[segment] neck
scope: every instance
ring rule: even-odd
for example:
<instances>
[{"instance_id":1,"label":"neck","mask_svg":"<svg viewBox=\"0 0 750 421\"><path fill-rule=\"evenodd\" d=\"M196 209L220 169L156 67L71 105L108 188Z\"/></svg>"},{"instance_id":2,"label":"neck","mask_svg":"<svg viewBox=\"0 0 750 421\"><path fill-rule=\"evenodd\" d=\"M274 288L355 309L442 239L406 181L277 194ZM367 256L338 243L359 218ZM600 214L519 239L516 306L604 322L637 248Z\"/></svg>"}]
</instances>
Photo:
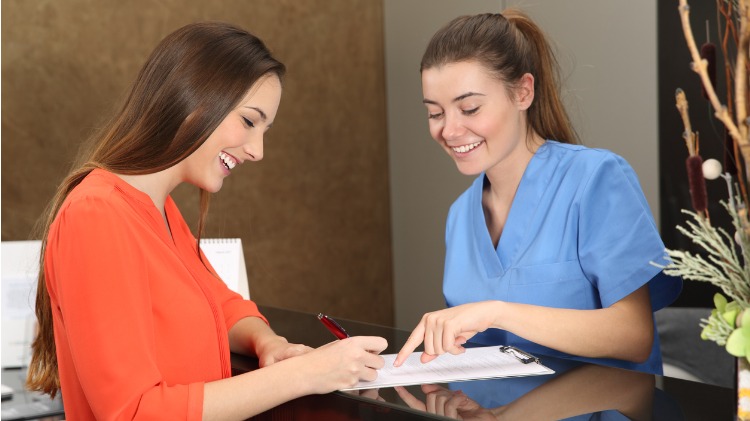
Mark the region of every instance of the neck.
<instances>
[{"instance_id":1,"label":"neck","mask_svg":"<svg viewBox=\"0 0 750 421\"><path fill-rule=\"evenodd\" d=\"M535 153L544 141L544 140L535 134L530 141L522 145L502 161L486 171L486 176L489 183L488 190L491 201L510 202L513 198L528 165Z\"/></svg>"},{"instance_id":2,"label":"neck","mask_svg":"<svg viewBox=\"0 0 750 421\"><path fill-rule=\"evenodd\" d=\"M116 174L122 179L135 188L141 191L149 196L156 207L166 219L165 210L165 203L168 196L171 192L179 183L174 181L175 177L172 174L171 168L156 173L137 175L128 175Z\"/></svg>"}]
</instances>

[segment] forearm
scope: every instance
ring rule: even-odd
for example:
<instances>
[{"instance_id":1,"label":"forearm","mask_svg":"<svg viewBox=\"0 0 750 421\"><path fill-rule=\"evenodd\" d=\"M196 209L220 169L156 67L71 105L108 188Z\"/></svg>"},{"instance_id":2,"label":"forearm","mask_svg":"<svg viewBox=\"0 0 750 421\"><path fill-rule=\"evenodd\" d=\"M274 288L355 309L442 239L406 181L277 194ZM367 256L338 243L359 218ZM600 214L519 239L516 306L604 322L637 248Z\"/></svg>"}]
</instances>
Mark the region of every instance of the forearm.
<instances>
[{"instance_id":1,"label":"forearm","mask_svg":"<svg viewBox=\"0 0 750 421\"><path fill-rule=\"evenodd\" d=\"M277 335L262 319L255 317L242 318L229 329L229 342L231 351L237 353L254 356L257 356L257 350L265 342L271 340L281 340L286 342L286 339Z\"/></svg>"},{"instance_id":2,"label":"forearm","mask_svg":"<svg viewBox=\"0 0 750 421\"><path fill-rule=\"evenodd\" d=\"M205 384L203 412L204 419L245 419L285 402L303 395L325 393L350 387L361 380L372 381L377 377L377 370L383 367L385 361L378 354L388 346L385 339L377 337L352 337L344 340L332 342L317 349L296 357L284 359L259 369L234 377Z\"/></svg>"},{"instance_id":3,"label":"forearm","mask_svg":"<svg viewBox=\"0 0 750 421\"><path fill-rule=\"evenodd\" d=\"M637 362L645 361L650 353L654 336L652 317L647 291L644 287L609 308L590 310L577 310L552 308L523 304L503 302L494 302L496 317L492 327L503 329L536 343L574 355L597 358L613 358Z\"/></svg>"},{"instance_id":4,"label":"forearm","mask_svg":"<svg viewBox=\"0 0 750 421\"><path fill-rule=\"evenodd\" d=\"M305 377L303 369L298 366L296 359L289 359L262 369L256 370L226 379L216 381L205 384L203 409L203 420L242 420L258 414L288 401L312 392L308 385L312 379Z\"/></svg>"}]
</instances>

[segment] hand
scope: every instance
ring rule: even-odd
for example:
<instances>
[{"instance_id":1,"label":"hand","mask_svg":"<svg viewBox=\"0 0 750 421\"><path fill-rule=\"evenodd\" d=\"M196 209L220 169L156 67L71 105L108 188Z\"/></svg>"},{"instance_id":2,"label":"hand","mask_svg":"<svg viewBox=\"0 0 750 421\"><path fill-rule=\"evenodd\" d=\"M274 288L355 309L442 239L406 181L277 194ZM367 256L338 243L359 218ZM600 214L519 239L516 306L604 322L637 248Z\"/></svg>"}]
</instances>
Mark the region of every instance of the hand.
<instances>
[{"instance_id":1,"label":"hand","mask_svg":"<svg viewBox=\"0 0 750 421\"><path fill-rule=\"evenodd\" d=\"M384 359L379 355L387 346L387 342L384 338L374 337L358 336L335 341L320 347L298 358L304 362L302 368L305 372L305 379L309 379L310 392L319 394L352 387L360 381L374 381L377 377L377 370L384 366Z\"/></svg>"},{"instance_id":2,"label":"hand","mask_svg":"<svg viewBox=\"0 0 750 421\"><path fill-rule=\"evenodd\" d=\"M260 367L265 367L289 358L298 356L312 351L312 348L301 344L291 344L284 338L280 336L275 336L258 345L256 349Z\"/></svg>"},{"instance_id":3,"label":"hand","mask_svg":"<svg viewBox=\"0 0 750 421\"><path fill-rule=\"evenodd\" d=\"M394 362L394 366L399 367L418 345L424 341L424 351L420 359L422 363L426 363L445 353L458 354L465 352L463 344L476 334L485 330L491 326L497 312L496 305L497 301L486 301L462 305L425 314L408 339L398 354Z\"/></svg>"},{"instance_id":4,"label":"hand","mask_svg":"<svg viewBox=\"0 0 750 421\"><path fill-rule=\"evenodd\" d=\"M497 419L491 411L483 408L476 402L471 399L461 391L453 391L436 385L429 384L420 386L425 394L425 402L423 402L407 391L404 387L398 386L394 388L403 401L411 408L451 418L463 420L489 420L496 421Z\"/></svg>"}]
</instances>

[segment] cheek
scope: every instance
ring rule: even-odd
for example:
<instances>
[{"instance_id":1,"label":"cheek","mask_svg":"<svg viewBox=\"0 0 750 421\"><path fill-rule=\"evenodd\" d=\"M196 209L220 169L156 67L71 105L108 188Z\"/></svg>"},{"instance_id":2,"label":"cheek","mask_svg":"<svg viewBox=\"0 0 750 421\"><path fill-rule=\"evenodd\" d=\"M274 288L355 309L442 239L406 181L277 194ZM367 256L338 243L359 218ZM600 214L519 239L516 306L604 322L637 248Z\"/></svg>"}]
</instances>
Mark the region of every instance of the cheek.
<instances>
[{"instance_id":1,"label":"cheek","mask_svg":"<svg viewBox=\"0 0 750 421\"><path fill-rule=\"evenodd\" d=\"M512 130L512 126L514 123L506 119L498 118L486 118L486 119L475 121L473 127L473 131L484 138L493 137L499 134L507 133L508 130Z\"/></svg>"}]
</instances>

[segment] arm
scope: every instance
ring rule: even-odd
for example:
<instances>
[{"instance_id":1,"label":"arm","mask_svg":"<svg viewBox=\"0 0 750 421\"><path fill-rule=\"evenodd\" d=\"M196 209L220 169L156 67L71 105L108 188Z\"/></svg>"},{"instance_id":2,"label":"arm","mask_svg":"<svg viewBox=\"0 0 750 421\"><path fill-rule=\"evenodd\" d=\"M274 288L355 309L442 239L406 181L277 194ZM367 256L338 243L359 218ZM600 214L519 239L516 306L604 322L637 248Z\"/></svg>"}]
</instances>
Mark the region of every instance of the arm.
<instances>
[{"instance_id":1,"label":"arm","mask_svg":"<svg viewBox=\"0 0 750 421\"><path fill-rule=\"evenodd\" d=\"M264 321L257 317L246 317L238 321L229 331L230 351L247 355L258 356L260 367L264 367L285 359L304 354L312 350L310 347L299 344L291 344L283 337L277 335Z\"/></svg>"},{"instance_id":2,"label":"arm","mask_svg":"<svg viewBox=\"0 0 750 421\"><path fill-rule=\"evenodd\" d=\"M421 360L427 362L446 352L455 354L463 352L462 344L476 334L489 328L503 329L542 345L575 355L598 358L607 357L639 362L649 358L654 333L648 287L644 286L607 308L592 310L576 310L552 308L499 301L486 301L467 304L431 313L425 314L397 356L395 365L399 366L420 343L424 342L424 351Z\"/></svg>"},{"instance_id":3,"label":"arm","mask_svg":"<svg viewBox=\"0 0 750 421\"><path fill-rule=\"evenodd\" d=\"M387 343L384 338L372 337L355 337L330 343L303 355L281 361L270 366L227 379L206 383L204 395L203 420L236 419L244 419L298 397L310 394L321 394L352 386L360 380L373 381L377 376L377 370L384 365L383 358L376 354L387 348Z\"/></svg>"},{"instance_id":4,"label":"arm","mask_svg":"<svg viewBox=\"0 0 750 421\"><path fill-rule=\"evenodd\" d=\"M510 331L531 341L574 355L597 358L613 358L636 362L643 362L648 358L651 351L654 335L651 306L648 291L648 287L644 285L634 292L607 308L592 310L576 310L549 308L522 304L497 302L500 311L496 313L500 318L495 320L493 327Z\"/></svg>"}]
</instances>

